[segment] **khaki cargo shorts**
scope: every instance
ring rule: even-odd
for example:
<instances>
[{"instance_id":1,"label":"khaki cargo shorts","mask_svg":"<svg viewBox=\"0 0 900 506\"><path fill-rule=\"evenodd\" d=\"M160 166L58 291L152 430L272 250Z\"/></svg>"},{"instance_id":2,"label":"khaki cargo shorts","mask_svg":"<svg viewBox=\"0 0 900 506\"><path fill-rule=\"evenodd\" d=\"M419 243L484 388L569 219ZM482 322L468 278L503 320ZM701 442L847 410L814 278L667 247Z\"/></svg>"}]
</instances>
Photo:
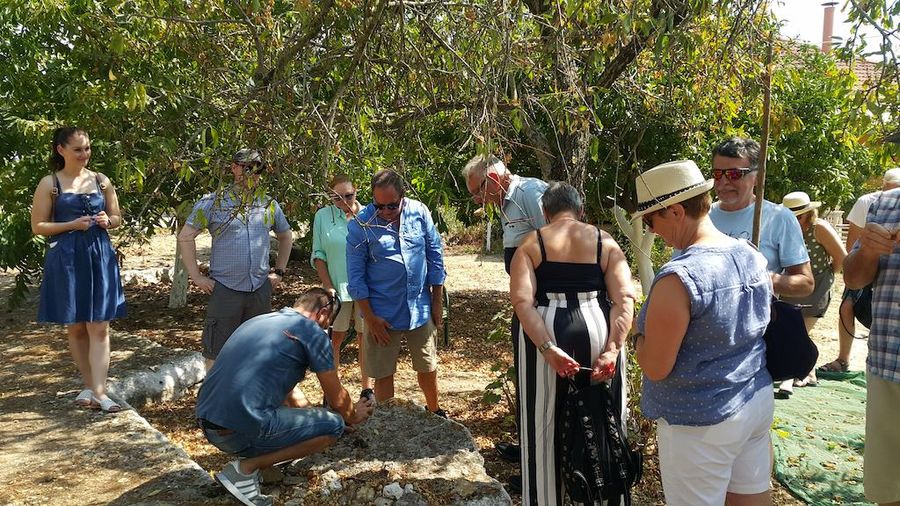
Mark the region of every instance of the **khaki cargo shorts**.
<instances>
[{"instance_id":1,"label":"khaki cargo shorts","mask_svg":"<svg viewBox=\"0 0 900 506\"><path fill-rule=\"evenodd\" d=\"M409 348L413 369L419 373L426 373L435 371L438 365L436 346L434 336L436 328L430 317L428 322L419 328L408 330L397 330L387 329L391 340L388 345L377 344L368 332L365 337L366 341L364 348L364 373L371 378L378 379L390 376L395 374L400 350L401 341L405 339Z\"/></svg>"}]
</instances>

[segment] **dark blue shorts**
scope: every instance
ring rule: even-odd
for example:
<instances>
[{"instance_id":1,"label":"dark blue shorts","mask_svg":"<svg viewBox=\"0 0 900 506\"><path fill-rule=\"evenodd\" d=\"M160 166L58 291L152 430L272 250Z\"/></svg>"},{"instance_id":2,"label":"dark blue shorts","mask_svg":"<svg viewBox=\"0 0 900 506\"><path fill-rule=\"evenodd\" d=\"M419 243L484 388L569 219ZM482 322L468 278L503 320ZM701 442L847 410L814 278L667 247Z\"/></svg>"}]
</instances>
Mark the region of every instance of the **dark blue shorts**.
<instances>
[{"instance_id":1,"label":"dark blue shorts","mask_svg":"<svg viewBox=\"0 0 900 506\"><path fill-rule=\"evenodd\" d=\"M860 289L849 289L845 288L842 295L841 300L843 301L849 298L853 303L857 302L865 289L866 288Z\"/></svg>"},{"instance_id":2,"label":"dark blue shorts","mask_svg":"<svg viewBox=\"0 0 900 506\"><path fill-rule=\"evenodd\" d=\"M268 454L320 436L329 436L338 437L343 434L345 425L340 415L324 408L295 408L281 407L276 412L265 433L252 435L235 431L203 428L204 435L211 444L226 453L248 458Z\"/></svg>"}]
</instances>

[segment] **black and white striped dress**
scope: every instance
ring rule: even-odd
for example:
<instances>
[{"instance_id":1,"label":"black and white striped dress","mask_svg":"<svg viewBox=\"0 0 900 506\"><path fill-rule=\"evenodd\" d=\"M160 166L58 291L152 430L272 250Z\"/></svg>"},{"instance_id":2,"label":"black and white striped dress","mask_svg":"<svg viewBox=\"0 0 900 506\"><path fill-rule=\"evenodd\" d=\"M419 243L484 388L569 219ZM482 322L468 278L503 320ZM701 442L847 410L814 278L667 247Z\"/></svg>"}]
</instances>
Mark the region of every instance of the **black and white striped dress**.
<instances>
[{"instance_id":1,"label":"black and white striped dress","mask_svg":"<svg viewBox=\"0 0 900 506\"><path fill-rule=\"evenodd\" d=\"M554 506L563 503L564 490L559 474L560 465L559 438L556 429L556 415L565 399L567 384L544 359L519 324L518 319L513 319L513 330L518 339L516 354L521 402L519 433L522 450L521 468L522 476L522 505ZM609 329L605 281L599 263L601 256L601 245L598 233L597 262L592 264L548 261L539 229L538 236L542 260L535 270L537 284L536 295L537 311L542 317L553 342L585 367L590 367L606 346ZM624 410L624 381L620 399Z\"/></svg>"}]
</instances>

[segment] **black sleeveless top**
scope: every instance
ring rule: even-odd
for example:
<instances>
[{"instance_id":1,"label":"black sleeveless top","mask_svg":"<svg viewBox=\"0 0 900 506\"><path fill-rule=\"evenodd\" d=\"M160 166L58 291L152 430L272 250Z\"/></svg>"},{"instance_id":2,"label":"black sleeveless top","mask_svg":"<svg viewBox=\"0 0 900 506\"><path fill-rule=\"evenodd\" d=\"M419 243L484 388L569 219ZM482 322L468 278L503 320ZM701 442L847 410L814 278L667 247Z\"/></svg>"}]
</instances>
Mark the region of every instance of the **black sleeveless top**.
<instances>
[{"instance_id":1,"label":"black sleeveless top","mask_svg":"<svg viewBox=\"0 0 900 506\"><path fill-rule=\"evenodd\" d=\"M535 269L535 273L537 284L536 290L538 294L553 293L566 293L598 291L605 294L606 289L604 275L600 266L601 252L601 241L602 237L598 229L597 250L597 259L595 263L558 262L547 260L545 248L540 230L536 230L540 248L542 261Z\"/></svg>"}]
</instances>

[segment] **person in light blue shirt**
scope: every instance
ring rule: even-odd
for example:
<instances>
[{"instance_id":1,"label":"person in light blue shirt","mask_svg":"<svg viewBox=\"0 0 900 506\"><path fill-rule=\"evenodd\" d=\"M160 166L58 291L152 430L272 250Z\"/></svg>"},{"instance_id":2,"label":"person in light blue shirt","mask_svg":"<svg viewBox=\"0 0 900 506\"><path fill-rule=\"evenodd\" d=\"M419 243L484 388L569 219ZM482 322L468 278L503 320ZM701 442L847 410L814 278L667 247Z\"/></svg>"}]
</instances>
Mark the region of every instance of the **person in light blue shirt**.
<instances>
[{"instance_id":1,"label":"person in light blue shirt","mask_svg":"<svg viewBox=\"0 0 900 506\"><path fill-rule=\"evenodd\" d=\"M507 273L509 273L512 258L516 250L527 234L546 225L546 221L541 202L541 198L549 184L537 178L523 177L511 173L500 159L492 155L476 155L466 165L461 172L474 203L479 205L492 204L499 208L503 234L504 260Z\"/></svg>"},{"instance_id":2,"label":"person in light blue shirt","mask_svg":"<svg viewBox=\"0 0 900 506\"><path fill-rule=\"evenodd\" d=\"M335 174L329 184L329 196L333 204L316 211L313 224L313 239L311 260L323 287L336 293L342 299L341 312L337 316L332 327L332 345L335 364L339 369L340 359L340 349L350 327L351 319L355 319L355 327L358 337L359 360L361 371L362 396L374 395L372 380L364 372L364 345L365 325L357 304L351 298L348 289L348 280L346 259L347 229L349 220L354 220L362 208L356 197L356 187L346 174Z\"/></svg>"},{"instance_id":3,"label":"person in light blue shirt","mask_svg":"<svg viewBox=\"0 0 900 506\"><path fill-rule=\"evenodd\" d=\"M202 338L204 356L208 371L225 342L239 325L252 317L271 311L271 299L273 290L278 288L284 276L292 245L291 229L278 202L259 191L260 178L266 167L257 151L242 148L233 156L231 168L235 183L226 190L207 194L197 202L178 236L184 265L192 281L205 293L210 294ZM196 251L196 237L206 227L212 236L209 277L200 272ZM278 253L273 270L269 266L270 231L275 231L278 242Z\"/></svg>"},{"instance_id":4,"label":"person in light blue shirt","mask_svg":"<svg viewBox=\"0 0 900 506\"><path fill-rule=\"evenodd\" d=\"M542 197L548 187L548 183L537 178L523 177L511 173L502 161L494 155L477 155L467 162L461 173L471 197L476 204L483 205L492 204L499 209L503 236L505 272L510 273L512 259L519 246L530 232L537 230L547 224L542 205ZM499 442L494 447L505 460L519 463L521 456L519 444ZM513 313L513 324L510 332L513 352L513 369L517 368L518 360L518 317ZM521 478L515 475L510 478L510 487L514 490L520 488ZM514 384L517 414L519 411L519 382L517 380Z\"/></svg>"},{"instance_id":5,"label":"person in light blue shirt","mask_svg":"<svg viewBox=\"0 0 900 506\"><path fill-rule=\"evenodd\" d=\"M358 303L368 329L365 346L365 373L375 379L375 396L379 402L394 397L394 376L401 340L407 339L414 368L429 410L446 417L438 402L437 373L437 355L433 333L442 323L442 302L445 273L441 240L432 220L429 209L419 201L406 197L402 177L390 170L380 170L372 179L373 203L365 207L348 225L347 248L348 290L352 299Z\"/></svg>"},{"instance_id":6,"label":"person in light blue shirt","mask_svg":"<svg viewBox=\"0 0 900 506\"><path fill-rule=\"evenodd\" d=\"M718 230L733 238L752 240L753 220L755 201L754 189L756 184L759 156L759 144L751 139L735 137L721 142L713 151L712 163L714 184L717 199L708 215ZM808 254L799 224L791 211L779 205L764 200L761 215L759 249L766 258L775 294L793 297L805 297L812 293L815 285Z\"/></svg>"}]
</instances>

